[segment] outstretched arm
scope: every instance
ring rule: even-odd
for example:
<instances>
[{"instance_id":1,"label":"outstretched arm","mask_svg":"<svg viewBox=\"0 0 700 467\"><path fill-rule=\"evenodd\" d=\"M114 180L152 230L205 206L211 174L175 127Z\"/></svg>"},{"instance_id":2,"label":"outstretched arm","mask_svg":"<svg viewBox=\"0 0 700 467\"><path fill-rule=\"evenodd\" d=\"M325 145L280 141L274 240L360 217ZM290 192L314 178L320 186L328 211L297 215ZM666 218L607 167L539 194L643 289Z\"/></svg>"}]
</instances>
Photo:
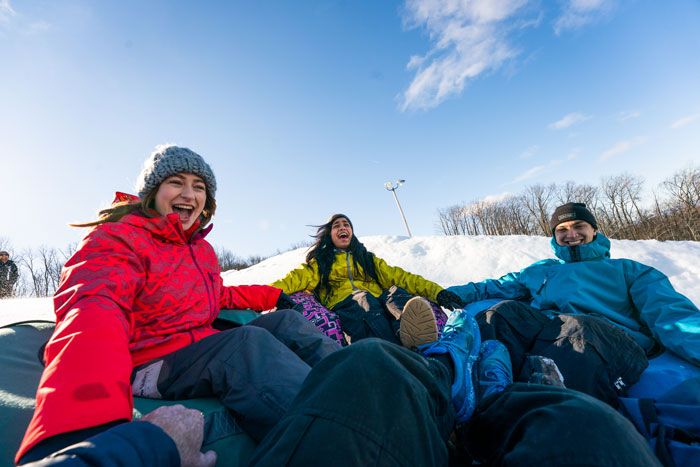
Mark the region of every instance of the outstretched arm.
<instances>
[{"instance_id":1,"label":"outstretched arm","mask_svg":"<svg viewBox=\"0 0 700 467\"><path fill-rule=\"evenodd\" d=\"M426 298L437 303L437 296L443 289L441 286L434 282L428 280L419 275L408 272L397 266L390 266L381 258L374 256L375 267L379 281L380 286L385 289L395 285L404 289L414 295L418 295Z\"/></svg>"},{"instance_id":2,"label":"outstretched arm","mask_svg":"<svg viewBox=\"0 0 700 467\"><path fill-rule=\"evenodd\" d=\"M285 277L270 284L272 286L281 289L284 293L289 294L315 288L318 284L320 280L317 267L315 263L311 265L304 263L302 264L288 273Z\"/></svg>"},{"instance_id":3,"label":"outstretched arm","mask_svg":"<svg viewBox=\"0 0 700 467\"><path fill-rule=\"evenodd\" d=\"M263 285L241 285L237 286L221 286L220 308L229 309L252 309L258 311L262 311L269 310L275 307L281 292L279 288Z\"/></svg>"},{"instance_id":4,"label":"outstretched arm","mask_svg":"<svg viewBox=\"0 0 700 467\"><path fill-rule=\"evenodd\" d=\"M528 300L532 297L529 290L520 280L521 272L511 272L498 279L487 279L480 282L471 282L464 285L448 287L448 290L458 295L466 304L490 298L500 298L514 300Z\"/></svg>"},{"instance_id":5,"label":"outstretched arm","mask_svg":"<svg viewBox=\"0 0 700 467\"><path fill-rule=\"evenodd\" d=\"M97 426L118 420L130 420L132 416L132 397L130 383L132 361L128 346L133 323L130 311L136 293L143 284L144 272L137 255L112 228L97 228L90 232L74 255L66 264L62 273L62 279L54 298L57 321L56 330L46 346L44 355L46 366L37 389L36 408L18 453L17 460L38 442L59 434Z\"/></svg>"},{"instance_id":6,"label":"outstretched arm","mask_svg":"<svg viewBox=\"0 0 700 467\"><path fill-rule=\"evenodd\" d=\"M626 271L630 297L654 336L660 340L663 345L686 360L700 366L700 310L686 297L675 290L666 276L655 268L635 262L629 262Z\"/></svg>"},{"instance_id":7,"label":"outstretched arm","mask_svg":"<svg viewBox=\"0 0 700 467\"><path fill-rule=\"evenodd\" d=\"M127 465L135 467L168 467L174 465L210 467L216 464L216 455L212 450L205 453L200 452L203 436L204 421L201 412L179 405L161 407L143 417L140 421L120 424L94 436L53 453L38 461L23 465L35 467L42 466L89 466Z\"/></svg>"}]
</instances>

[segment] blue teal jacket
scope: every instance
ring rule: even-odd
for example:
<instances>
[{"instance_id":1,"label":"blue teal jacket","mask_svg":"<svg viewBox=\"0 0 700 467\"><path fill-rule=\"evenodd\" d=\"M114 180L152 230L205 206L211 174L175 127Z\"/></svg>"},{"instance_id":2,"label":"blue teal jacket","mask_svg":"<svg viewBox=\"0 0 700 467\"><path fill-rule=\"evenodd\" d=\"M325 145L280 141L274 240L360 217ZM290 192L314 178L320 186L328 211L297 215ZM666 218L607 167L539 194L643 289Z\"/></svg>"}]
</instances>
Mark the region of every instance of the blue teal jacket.
<instances>
[{"instance_id":1,"label":"blue teal jacket","mask_svg":"<svg viewBox=\"0 0 700 467\"><path fill-rule=\"evenodd\" d=\"M507 274L503 277L449 288L467 303L490 298L499 298L528 301L535 308L541 310L551 316L555 314L588 314L604 318L625 330L649 353L654 346L652 336L673 352L700 367L700 310L686 297L675 290L665 275L654 268L629 259L610 259L610 241L599 232L591 243L572 247L558 245L552 237L552 247L559 260L549 259L537 262L520 271Z\"/></svg>"}]
</instances>

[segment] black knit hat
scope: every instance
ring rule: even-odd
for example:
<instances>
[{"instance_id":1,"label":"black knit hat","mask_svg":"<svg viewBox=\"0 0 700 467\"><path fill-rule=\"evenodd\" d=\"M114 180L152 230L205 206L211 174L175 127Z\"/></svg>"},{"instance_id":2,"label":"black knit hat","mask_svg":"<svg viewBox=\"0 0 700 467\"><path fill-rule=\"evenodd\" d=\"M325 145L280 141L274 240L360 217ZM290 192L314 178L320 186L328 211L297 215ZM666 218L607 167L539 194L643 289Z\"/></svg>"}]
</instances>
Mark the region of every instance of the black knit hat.
<instances>
[{"instance_id":1,"label":"black knit hat","mask_svg":"<svg viewBox=\"0 0 700 467\"><path fill-rule=\"evenodd\" d=\"M594 216L586 207L585 203L578 203L570 202L556 208L549 222L549 225L553 236L554 235L554 231L557 225L561 223L576 220L580 220L588 222L593 228L597 230L597 224Z\"/></svg>"}]
</instances>

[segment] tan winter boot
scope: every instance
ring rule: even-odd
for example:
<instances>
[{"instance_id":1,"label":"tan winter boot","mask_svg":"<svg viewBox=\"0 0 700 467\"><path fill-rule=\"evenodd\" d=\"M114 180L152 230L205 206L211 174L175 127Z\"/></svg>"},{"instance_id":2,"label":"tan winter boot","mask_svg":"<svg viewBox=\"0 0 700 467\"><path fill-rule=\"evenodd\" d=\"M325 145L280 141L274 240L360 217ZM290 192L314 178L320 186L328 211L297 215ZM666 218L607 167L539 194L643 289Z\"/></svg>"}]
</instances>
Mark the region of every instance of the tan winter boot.
<instances>
[{"instance_id":1,"label":"tan winter boot","mask_svg":"<svg viewBox=\"0 0 700 467\"><path fill-rule=\"evenodd\" d=\"M438 336L437 326L434 313L431 306L428 301L421 297L413 297L404 306L400 321L400 339L403 346L409 349L416 348L421 345L431 343L436 341Z\"/></svg>"}]
</instances>

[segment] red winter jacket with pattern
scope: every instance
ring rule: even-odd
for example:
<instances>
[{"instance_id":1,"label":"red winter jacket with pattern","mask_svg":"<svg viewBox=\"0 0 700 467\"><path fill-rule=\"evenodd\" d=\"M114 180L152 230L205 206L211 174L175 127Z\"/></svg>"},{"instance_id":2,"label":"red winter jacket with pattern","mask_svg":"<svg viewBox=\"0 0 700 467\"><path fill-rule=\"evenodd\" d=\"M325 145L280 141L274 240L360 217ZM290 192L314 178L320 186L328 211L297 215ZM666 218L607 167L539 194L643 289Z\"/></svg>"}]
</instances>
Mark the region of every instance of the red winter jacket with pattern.
<instances>
[{"instance_id":1,"label":"red winter jacket with pattern","mask_svg":"<svg viewBox=\"0 0 700 467\"><path fill-rule=\"evenodd\" d=\"M270 286L224 286L213 247L203 239L207 231L197 233L188 240L176 213L151 219L134 212L117 222L103 224L91 229L63 269L60 286L54 297L57 327L45 350L46 367L39 385L36 408L16 459L41 440L59 434L132 417L132 398L130 378L133 367L174 351L217 332L211 325L221 308L267 310L275 307L281 290Z\"/></svg>"}]
</instances>

